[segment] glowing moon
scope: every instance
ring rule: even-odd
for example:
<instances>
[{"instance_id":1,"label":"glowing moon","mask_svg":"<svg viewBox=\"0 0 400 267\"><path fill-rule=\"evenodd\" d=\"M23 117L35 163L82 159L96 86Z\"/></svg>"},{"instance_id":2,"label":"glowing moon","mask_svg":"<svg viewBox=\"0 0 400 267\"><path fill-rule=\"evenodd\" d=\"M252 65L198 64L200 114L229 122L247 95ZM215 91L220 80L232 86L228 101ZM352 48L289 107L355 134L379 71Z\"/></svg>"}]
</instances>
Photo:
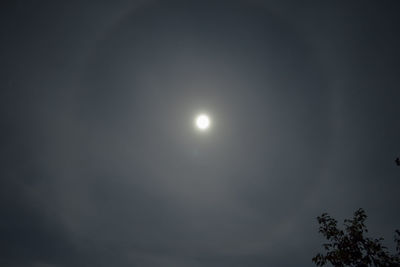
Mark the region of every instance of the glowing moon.
<instances>
[{"instance_id":1,"label":"glowing moon","mask_svg":"<svg viewBox=\"0 0 400 267\"><path fill-rule=\"evenodd\" d=\"M203 131L207 130L210 126L211 123L210 120L209 116L208 116L204 114L201 114L196 117L195 122L196 127L200 130Z\"/></svg>"}]
</instances>

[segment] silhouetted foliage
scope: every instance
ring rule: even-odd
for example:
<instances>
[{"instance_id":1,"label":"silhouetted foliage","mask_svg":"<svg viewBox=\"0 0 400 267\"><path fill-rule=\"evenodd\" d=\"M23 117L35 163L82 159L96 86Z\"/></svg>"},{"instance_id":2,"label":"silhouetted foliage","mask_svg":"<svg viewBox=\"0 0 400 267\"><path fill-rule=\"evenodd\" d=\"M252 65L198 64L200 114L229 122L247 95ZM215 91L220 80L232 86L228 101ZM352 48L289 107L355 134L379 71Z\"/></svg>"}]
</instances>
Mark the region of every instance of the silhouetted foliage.
<instances>
[{"instance_id":1,"label":"silhouetted foliage","mask_svg":"<svg viewBox=\"0 0 400 267\"><path fill-rule=\"evenodd\" d=\"M334 266L355 266L359 267L366 266L400 266L400 231L396 229L395 234L396 249L397 253L392 255L385 246L382 245L383 238L373 239L365 236L368 231L365 225L365 221L367 216L363 209L358 209L354 214L353 219L348 219L344 220L344 230L337 228L337 221L326 213L324 213L317 218L319 225L319 232L323 234L329 242L322 245L327 253L325 255L319 253L311 260L318 266L323 266L330 263Z\"/></svg>"}]
</instances>

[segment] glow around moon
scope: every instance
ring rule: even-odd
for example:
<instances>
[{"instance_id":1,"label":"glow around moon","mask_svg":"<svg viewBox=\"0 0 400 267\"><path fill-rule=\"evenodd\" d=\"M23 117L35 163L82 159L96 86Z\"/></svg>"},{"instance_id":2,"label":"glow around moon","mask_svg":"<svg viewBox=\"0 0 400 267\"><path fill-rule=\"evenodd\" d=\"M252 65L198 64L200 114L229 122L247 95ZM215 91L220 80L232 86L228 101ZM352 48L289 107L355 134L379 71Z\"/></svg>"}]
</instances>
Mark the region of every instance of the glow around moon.
<instances>
[{"instance_id":1,"label":"glow around moon","mask_svg":"<svg viewBox=\"0 0 400 267\"><path fill-rule=\"evenodd\" d=\"M210 127L211 123L211 121L208 115L204 114L199 114L195 119L195 124L196 128L202 131L206 131Z\"/></svg>"}]
</instances>

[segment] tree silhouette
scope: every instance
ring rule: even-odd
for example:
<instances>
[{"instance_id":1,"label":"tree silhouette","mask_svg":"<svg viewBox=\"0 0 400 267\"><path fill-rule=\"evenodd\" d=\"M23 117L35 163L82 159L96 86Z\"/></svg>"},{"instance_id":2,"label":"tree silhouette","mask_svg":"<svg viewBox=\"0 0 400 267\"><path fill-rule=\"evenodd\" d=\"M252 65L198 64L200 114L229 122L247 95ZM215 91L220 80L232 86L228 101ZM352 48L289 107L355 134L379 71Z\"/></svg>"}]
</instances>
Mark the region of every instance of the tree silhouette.
<instances>
[{"instance_id":1,"label":"tree silhouette","mask_svg":"<svg viewBox=\"0 0 400 267\"><path fill-rule=\"evenodd\" d=\"M319 231L329 242L322 245L326 251L325 255L319 253L311 260L318 266L323 266L330 263L334 266L355 266L359 267L368 266L400 266L400 230L395 230L396 254L390 254L387 248L382 245L383 238L373 239L365 236L368 231L365 225L365 221L367 216L363 209L358 209L354 214L353 219L348 219L344 220L344 230L337 228L337 221L326 213L324 213L317 218L319 225Z\"/></svg>"}]
</instances>

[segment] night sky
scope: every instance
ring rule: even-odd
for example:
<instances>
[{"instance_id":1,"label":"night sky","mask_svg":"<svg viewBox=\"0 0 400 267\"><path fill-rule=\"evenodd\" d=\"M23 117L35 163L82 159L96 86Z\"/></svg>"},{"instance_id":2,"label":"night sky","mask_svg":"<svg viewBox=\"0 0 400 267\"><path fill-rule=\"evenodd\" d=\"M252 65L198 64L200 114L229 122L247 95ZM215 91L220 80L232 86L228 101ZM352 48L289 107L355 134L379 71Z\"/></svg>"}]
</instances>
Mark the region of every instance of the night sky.
<instances>
[{"instance_id":1,"label":"night sky","mask_svg":"<svg viewBox=\"0 0 400 267\"><path fill-rule=\"evenodd\" d=\"M275 266L312 266L311 258L323 248L316 217L326 211L340 221L351 216L356 209L364 208L369 216L367 222L371 235L385 237L385 244L391 248L394 230L400 228L400 168L393 162L400 153L400 4L396 1L128 1L32 1L5 1L0 4L0 116L1 120L0 185L0 265L5 267L168 266L186 267ZM200 111L209 114L213 125L202 133L194 127L193 120Z\"/></svg>"}]
</instances>

